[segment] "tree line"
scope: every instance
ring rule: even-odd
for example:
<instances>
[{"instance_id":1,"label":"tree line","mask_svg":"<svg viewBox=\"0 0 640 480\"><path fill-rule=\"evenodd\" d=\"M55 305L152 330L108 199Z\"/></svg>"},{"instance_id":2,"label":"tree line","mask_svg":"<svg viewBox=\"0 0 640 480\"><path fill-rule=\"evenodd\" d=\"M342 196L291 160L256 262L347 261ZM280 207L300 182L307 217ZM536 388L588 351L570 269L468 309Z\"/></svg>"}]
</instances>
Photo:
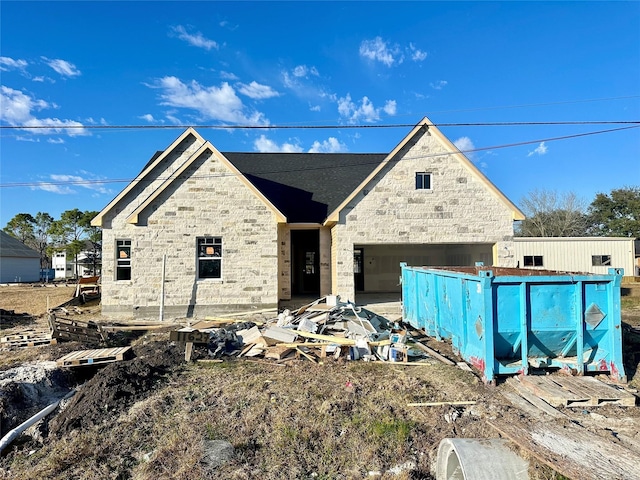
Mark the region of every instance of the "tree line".
<instances>
[{"instance_id":1,"label":"tree line","mask_svg":"<svg viewBox=\"0 0 640 480\"><path fill-rule=\"evenodd\" d=\"M581 237L588 236L631 237L640 238L640 186L629 186L615 189L608 193L598 193L589 205L572 192L562 193L546 190L534 190L522 199L520 206L526 218L516 226L515 236L538 237Z\"/></svg>"},{"instance_id":2,"label":"tree line","mask_svg":"<svg viewBox=\"0 0 640 480\"><path fill-rule=\"evenodd\" d=\"M34 216L28 213L20 213L14 216L3 229L7 233L25 244L40 254L40 265L42 269L52 268L52 257L59 252L66 252L67 256L74 259L74 276L78 270L78 257L81 252L85 252L87 258L82 262L89 267L95 276L99 270L101 262L102 228L90 225L91 220L100 212L94 211L81 211L77 209L64 211L56 221L49 213L39 212Z\"/></svg>"}]
</instances>

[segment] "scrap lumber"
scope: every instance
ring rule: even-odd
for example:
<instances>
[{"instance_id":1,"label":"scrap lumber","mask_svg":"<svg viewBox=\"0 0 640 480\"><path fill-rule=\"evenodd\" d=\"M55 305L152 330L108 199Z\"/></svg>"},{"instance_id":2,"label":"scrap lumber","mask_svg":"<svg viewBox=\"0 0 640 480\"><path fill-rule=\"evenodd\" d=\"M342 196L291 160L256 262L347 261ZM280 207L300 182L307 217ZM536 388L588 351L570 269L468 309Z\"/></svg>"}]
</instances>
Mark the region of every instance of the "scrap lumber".
<instances>
[{"instance_id":1,"label":"scrap lumber","mask_svg":"<svg viewBox=\"0 0 640 480\"><path fill-rule=\"evenodd\" d=\"M274 346L268 348L265 353L264 358L267 359L281 360L287 356L295 350L289 347Z\"/></svg>"},{"instance_id":2,"label":"scrap lumber","mask_svg":"<svg viewBox=\"0 0 640 480\"><path fill-rule=\"evenodd\" d=\"M456 363L440 354L433 349L425 345L413 338L412 337L410 344L415 346L426 353L444 363L451 366L455 366Z\"/></svg>"},{"instance_id":3,"label":"scrap lumber","mask_svg":"<svg viewBox=\"0 0 640 480\"><path fill-rule=\"evenodd\" d=\"M451 405L455 406L460 405L474 405L478 402L474 401L441 401L437 402L425 402L411 403L407 403L407 406L414 407L425 407L440 406Z\"/></svg>"},{"instance_id":4,"label":"scrap lumber","mask_svg":"<svg viewBox=\"0 0 640 480\"><path fill-rule=\"evenodd\" d=\"M571 377L556 375L537 376L533 375L521 375L519 378L520 384L532 393L541 398L554 407L562 406L567 407L598 406L608 404L613 404L625 406L634 406L637 398L632 394L607 385L592 377Z\"/></svg>"},{"instance_id":5,"label":"scrap lumber","mask_svg":"<svg viewBox=\"0 0 640 480\"><path fill-rule=\"evenodd\" d=\"M120 347L101 349L73 351L62 357L56 361L57 365L63 367L72 367L94 365L98 365L125 360L125 357L128 357L131 352L131 346L124 347Z\"/></svg>"},{"instance_id":6,"label":"scrap lumber","mask_svg":"<svg viewBox=\"0 0 640 480\"><path fill-rule=\"evenodd\" d=\"M541 411L553 418L566 418L565 414L557 410L552 406L526 389L516 378L507 378L506 383L514 389L521 397Z\"/></svg>"},{"instance_id":7,"label":"scrap lumber","mask_svg":"<svg viewBox=\"0 0 640 480\"><path fill-rule=\"evenodd\" d=\"M90 343L101 343L106 341L106 337L99 324L92 321L83 321L56 316L51 312L48 317L48 322L52 333L52 337L58 339L73 340Z\"/></svg>"},{"instance_id":8,"label":"scrap lumber","mask_svg":"<svg viewBox=\"0 0 640 480\"><path fill-rule=\"evenodd\" d=\"M571 422L534 422L529 425L512 422L504 418L488 420L488 424L515 444L528 451L539 460L567 478L577 480L626 479L638 478L638 453L608 439L602 438Z\"/></svg>"},{"instance_id":9,"label":"scrap lumber","mask_svg":"<svg viewBox=\"0 0 640 480\"><path fill-rule=\"evenodd\" d=\"M100 292L100 283L99 285L100 276L94 276L90 277L83 277L79 278L77 283L75 292L74 297L78 297L89 294L90 295L98 295Z\"/></svg>"}]
</instances>

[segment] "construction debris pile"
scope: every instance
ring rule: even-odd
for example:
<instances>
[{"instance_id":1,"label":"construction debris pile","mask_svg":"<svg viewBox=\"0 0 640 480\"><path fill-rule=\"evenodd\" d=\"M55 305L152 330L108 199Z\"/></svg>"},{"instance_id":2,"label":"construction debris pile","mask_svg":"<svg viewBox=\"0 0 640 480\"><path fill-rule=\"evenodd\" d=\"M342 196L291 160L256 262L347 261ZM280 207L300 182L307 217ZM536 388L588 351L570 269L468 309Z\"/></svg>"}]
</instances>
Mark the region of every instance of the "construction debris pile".
<instances>
[{"instance_id":1,"label":"construction debris pile","mask_svg":"<svg viewBox=\"0 0 640 480\"><path fill-rule=\"evenodd\" d=\"M209 356L218 359L226 356L249 357L260 357L277 361L297 357L317 362L329 356L351 360L408 362L410 357L415 360L426 356L423 352L425 347L410 339L405 330L399 324L349 302L340 302L337 296L326 296L296 310L285 310L272 319L262 322L233 321L227 318L208 318L189 327L173 332L170 339L187 343L186 359L190 359L192 343L206 343Z\"/></svg>"}]
</instances>

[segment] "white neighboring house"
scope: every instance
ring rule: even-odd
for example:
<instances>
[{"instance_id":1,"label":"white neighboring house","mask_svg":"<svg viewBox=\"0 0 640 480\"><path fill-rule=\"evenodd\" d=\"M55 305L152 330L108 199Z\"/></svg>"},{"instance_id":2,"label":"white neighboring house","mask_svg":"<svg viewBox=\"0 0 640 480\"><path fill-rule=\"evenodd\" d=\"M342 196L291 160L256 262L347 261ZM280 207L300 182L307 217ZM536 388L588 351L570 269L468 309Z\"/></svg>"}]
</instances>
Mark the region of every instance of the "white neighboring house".
<instances>
[{"instance_id":1,"label":"white neighboring house","mask_svg":"<svg viewBox=\"0 0 640 480\"><path fill-rule=\"evenodd\" d=\"M36 282L40 280L40 254L23 243L5 232L0 230L0 283L5 283Z\"/></svg>"},{"instance_id":2,"label":"white neighboring house","mask_svg":"<svg viewBox=\"0 0 640 480\"><path fill-rule=\"evenodd\" d=\"M516 260L519 267L572 272L579 272L599 274L607 274L609 268L624 268L625 276L637 276L638 272L635 257L635 239L624 237L514 237L514 244Z\"/></svg>"},{"instance_id":3,"label":"white neighboring house","mask_svg":"<svg viewBox=\"0 0 640 480\"><path fill-rule=\"evenodd\" d=\"M52 261L52 267L55 271L55 279L62 279L80 277L90 275L92 275L91 254L91 245L89 241L85 246L86 250L84 250L78 254L77 265L77 271L75 271L75 259L73 256L69 256L66 251L57 252L53 254L51 261ZM96 274L100 274L99 270ZM98 271L100 266L98 265Z\"/></svg>"}]
</instances>

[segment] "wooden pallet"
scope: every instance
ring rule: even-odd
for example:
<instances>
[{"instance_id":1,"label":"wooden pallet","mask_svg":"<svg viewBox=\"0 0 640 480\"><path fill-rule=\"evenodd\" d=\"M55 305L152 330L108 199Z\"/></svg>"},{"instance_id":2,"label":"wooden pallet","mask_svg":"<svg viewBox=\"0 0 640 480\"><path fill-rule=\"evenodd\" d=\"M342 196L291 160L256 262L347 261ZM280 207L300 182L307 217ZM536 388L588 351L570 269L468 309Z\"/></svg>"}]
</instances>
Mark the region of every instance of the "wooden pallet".
<instances>
[{"instance_id":1,"label":"wooden pallet","mask_svg":"<svg viewBox=\"0 0 640 480\"><path fill-rule=\"evenodd\" d=\"M42 337L40 338L35 338L19 340L13 340L5 342L0 343L0 347L6 348L15 347L21 348L24 347L31 347L47 345L53 345L57 344L57 340L50 337Z\"/></svg>"},{"instance_id":2,"label":"wooden pallet","mask_svg":"<svg viewBox=\"0 0 640 480\"><path fill-rule=\"evenodd\" d=\"M58 317L54 314L50 314L48 319L53 338L68 340L73 340L91 343L100 343L106 341L106 336L99 324L92 321L84 321L62 317Z\"/></svg>"},{"instance_id":3,"label":"wooden pallet","mask_svg":"<svg viewBox=\"0 0 640 480\"><path fill-rule=\"evenodd\" d=\"M68 367L92 365L98 365L125 360L131 352L131 346L120 347L101 349L76 351L68 354L62 357L56 361L57 365L64 367Z\"/></svg>"},{"instance_id":4,"label":"wooden pallet","mask_svg":"<svg viewBox=\"0 0 640 480\"><path fill-rule=\"evenodd\" d=\"M634 406L637 398L632 394L623 390L612 387L592 377L573 377L556 375L540 376L530 375L518 377L521 385L554 407L572 407L595 406L610 404L626 406Z\"/></svg>"}]
</instances>

